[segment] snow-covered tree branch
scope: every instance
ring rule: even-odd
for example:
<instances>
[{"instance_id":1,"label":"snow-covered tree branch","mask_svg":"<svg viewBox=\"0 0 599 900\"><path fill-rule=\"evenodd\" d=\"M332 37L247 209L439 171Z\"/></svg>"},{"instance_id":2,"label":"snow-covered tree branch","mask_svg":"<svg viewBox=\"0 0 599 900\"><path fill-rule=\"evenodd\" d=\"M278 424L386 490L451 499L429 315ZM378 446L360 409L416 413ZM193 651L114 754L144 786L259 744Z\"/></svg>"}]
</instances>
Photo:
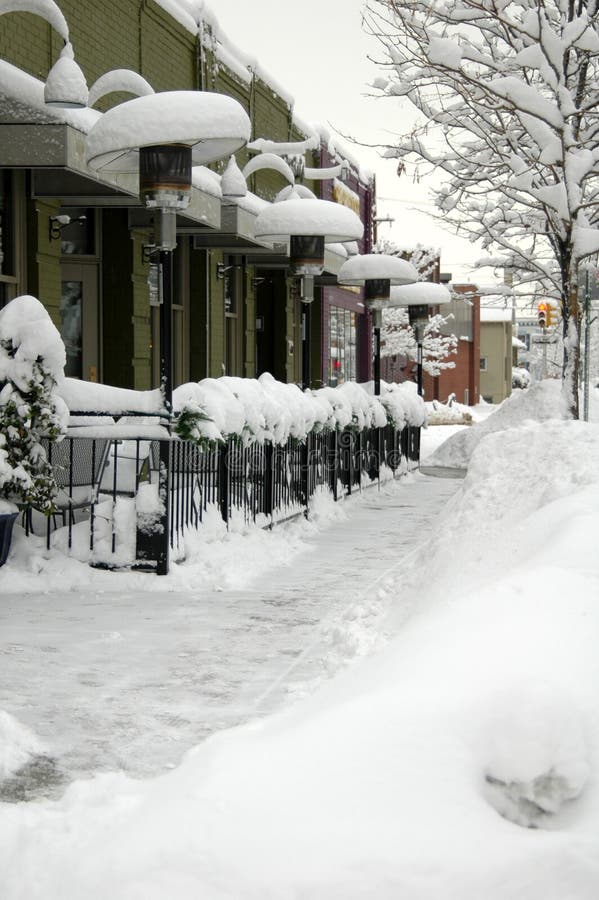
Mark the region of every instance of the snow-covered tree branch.
<instances>
[{"instance_id":1,"label":"snow-covered tree branch","mask_svg":"<svg viewBox=\"0 0 599 900\"><path fill-rule=\"evenodd\" d=\"M436 378L444 369L455 368L455 362L449 358L451 354L457 354L457 339L455 335L444 333L444 327L450 322L451 316L445 317L439 314L430 317L423 334L423 370ZM406 309L396 308L383 311L382 346L381 356L386 357L400 355L415 361L417 357L417 344L413 329L409 323L409 316Z\"/></svg>"},{"instance_id":2,"label":"snow-covered tree branch","mask_svg":"<svg viewBox=\"0 0 599 900\"><path fill-rule=\"evenodd\" d=\"M580 263L599 252L599 14L595 0L389 0L368 0L365 20L367 29L378 37L384 50L385 76L374 85L387 97L407 97L420 113L422 125L398 137L386 150L386 155L427 165L447 176L437 199L439 216L459 232L480 243L496 264L515 272L514 285L540 280L547 296L560 299L564 326L564 385L571 415L578 417L578 383L582 310L578 300Z\"/></svg>"}]
</instances>

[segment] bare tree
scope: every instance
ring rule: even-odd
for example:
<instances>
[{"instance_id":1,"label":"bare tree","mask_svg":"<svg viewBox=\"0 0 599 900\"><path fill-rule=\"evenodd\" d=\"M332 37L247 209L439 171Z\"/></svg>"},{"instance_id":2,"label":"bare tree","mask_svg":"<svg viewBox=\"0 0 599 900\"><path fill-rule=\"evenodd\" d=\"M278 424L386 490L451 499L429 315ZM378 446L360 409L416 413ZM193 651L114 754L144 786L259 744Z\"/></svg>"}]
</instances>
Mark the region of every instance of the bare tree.
<instances>
[{"instance_id":1,"label":"bare tree","mask_svg":"<svg viewBox=\"0 0 599 900\"><path fill-rule=\"evenodd\" d=\"M514 284L523 287L540 279L548 295L560 299L564 336L563 380L567 408L573 417L579 417L578 388L582 308L579 302L579 272L581 261L599 252L599 25L597 0L368 0L364 16L367 29L381 40L385 78L377 79L376 87L389 97L406 96L420 113L422 123L406 134L396 136L385 153L400 158L400 168L411 161L424 162L447 177L436 201L443 222L481 243L489 255L485 262L515 272Z\"/></svg>"}]
</instances>

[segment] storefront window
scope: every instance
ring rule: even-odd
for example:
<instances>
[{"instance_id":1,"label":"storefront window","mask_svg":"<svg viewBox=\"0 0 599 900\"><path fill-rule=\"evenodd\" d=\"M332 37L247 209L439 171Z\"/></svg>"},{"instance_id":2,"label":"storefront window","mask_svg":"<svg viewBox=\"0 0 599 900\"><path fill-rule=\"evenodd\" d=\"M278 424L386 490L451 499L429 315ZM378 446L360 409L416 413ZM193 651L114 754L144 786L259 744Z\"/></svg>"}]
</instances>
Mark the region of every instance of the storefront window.
<instances>
[{"instance_id":1,"label":"storefront window","mask_svg":"<svg viewBox=\"0 0 599 900\"><path fill-rule=\"evenodd\" d=\"M330 311L329 328L329 345L330 349L329 372L328 378L330 386L336 386L344 382L356 379L356 313L341 307L332 306Z\"/></svg>"}]
</instances>

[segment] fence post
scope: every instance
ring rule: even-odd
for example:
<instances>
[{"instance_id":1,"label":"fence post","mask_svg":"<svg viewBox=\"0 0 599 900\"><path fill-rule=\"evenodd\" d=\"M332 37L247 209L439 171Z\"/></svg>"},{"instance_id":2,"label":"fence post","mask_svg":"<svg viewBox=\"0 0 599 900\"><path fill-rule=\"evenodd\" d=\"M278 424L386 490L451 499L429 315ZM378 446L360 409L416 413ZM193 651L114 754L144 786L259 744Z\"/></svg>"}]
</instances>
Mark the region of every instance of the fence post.
<instances>
[{"instance_id":1,"label":"fence post","mask_svg":"<svg viewBox=\"0 0 599 900\"><path fill-rule=\"evenodd\" d=\"M338 501L338 480L337 476L338 472L338 449L337 432L334 430L329 433L328 440L329 486L335 501Z\"/></svg>"},{"instance_id":2,"label":"fence post","mask_svg":"<svg viewBox=\"0 0 599 900\"><path fill-rule=\"evenodd\" d=\"M160 502L160 512L153 521L152 527L141 527L138 520L136 532L136 567L145 568L145 563L155 562L157 575L167 575L169 570L170 526L171 519L170 512L171 499L170 495L171 477L171 442L167 440L159 440L158 476L158 494ZM113 503L116 495L113 485ZM117 455L115 447L115 464Z\"/></svg>"},{"instance_id":3,"label":"fence post","mask_svg":"<svg viewBox=\"0 0 599 900\"><path fill-rule=\"evenodd\" d=\"M421 431L420 426L414 427L414 460L419 466L420 460Z\"/></svg>"},{"instance_id":4,"label":"fence post","mask_svg":"<svg viewBox=\"0 0 599 900\"><path fill-rule=\"evenodd\" d=\"M311 493L310 489L311 479L311 467L314 463L312 449L312 436L310 432L301 446L301 482L302 504L305 508L304 514L307 519L308 515L308 510Z\"/></svg>"},{"instance_id":5,"label":"fence post","mask_svg":"<svg viewBox=\"0 0 599 900\"><path fill-rule=\"evenodd\" d=\"M263 496L263 507L262 512L267 516L272 518L273 510L273 475L274 453L274 445L269 442L264 445L264 473Z\"/></svg>"},{"instance_id":6,"label":"fence post","mask_svg":"<svg viewBox=\"0 0 599 900\"><path fill-rule=\"evenodd\" d=\"M230 445L230 440L219 445L218 452L218 503L223 521L228 525L230 501L229 494L229 477L228 464Z\"/></svg>"}]
</instances>

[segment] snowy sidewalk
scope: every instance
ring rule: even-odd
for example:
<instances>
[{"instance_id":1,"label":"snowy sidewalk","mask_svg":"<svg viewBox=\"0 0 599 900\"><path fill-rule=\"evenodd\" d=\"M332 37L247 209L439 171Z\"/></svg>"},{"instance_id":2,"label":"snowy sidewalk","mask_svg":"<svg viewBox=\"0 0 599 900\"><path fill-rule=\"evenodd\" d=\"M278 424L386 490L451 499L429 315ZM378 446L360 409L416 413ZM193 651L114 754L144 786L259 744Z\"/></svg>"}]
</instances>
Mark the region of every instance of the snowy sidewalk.
<instances>
[{"instance_id":1,"label":"snowy sidewalk","mask_svg":"<svg viewBox=\"0 0 599 900\"><path fill-rule=\"evenodd\" d=\"M439 511L460 482L413 474L379 490L372 488L342 504L343 513L333 524L302 537L303 548L287 566L273 567L242 590L199 589L195 591L116 592L91 588L87 591L2 596L0 606L0 707L31 728L47 747L49 757L26 775L4 785L5 799L60 792L68 781L100 771L120 770L143 778L177 765L185 752L213 732L259 716L314 688L318 681L370 647L377 638L386 606L385 573L392 569L395 575L427 537Z\"/></svg>"}]
</instances>

